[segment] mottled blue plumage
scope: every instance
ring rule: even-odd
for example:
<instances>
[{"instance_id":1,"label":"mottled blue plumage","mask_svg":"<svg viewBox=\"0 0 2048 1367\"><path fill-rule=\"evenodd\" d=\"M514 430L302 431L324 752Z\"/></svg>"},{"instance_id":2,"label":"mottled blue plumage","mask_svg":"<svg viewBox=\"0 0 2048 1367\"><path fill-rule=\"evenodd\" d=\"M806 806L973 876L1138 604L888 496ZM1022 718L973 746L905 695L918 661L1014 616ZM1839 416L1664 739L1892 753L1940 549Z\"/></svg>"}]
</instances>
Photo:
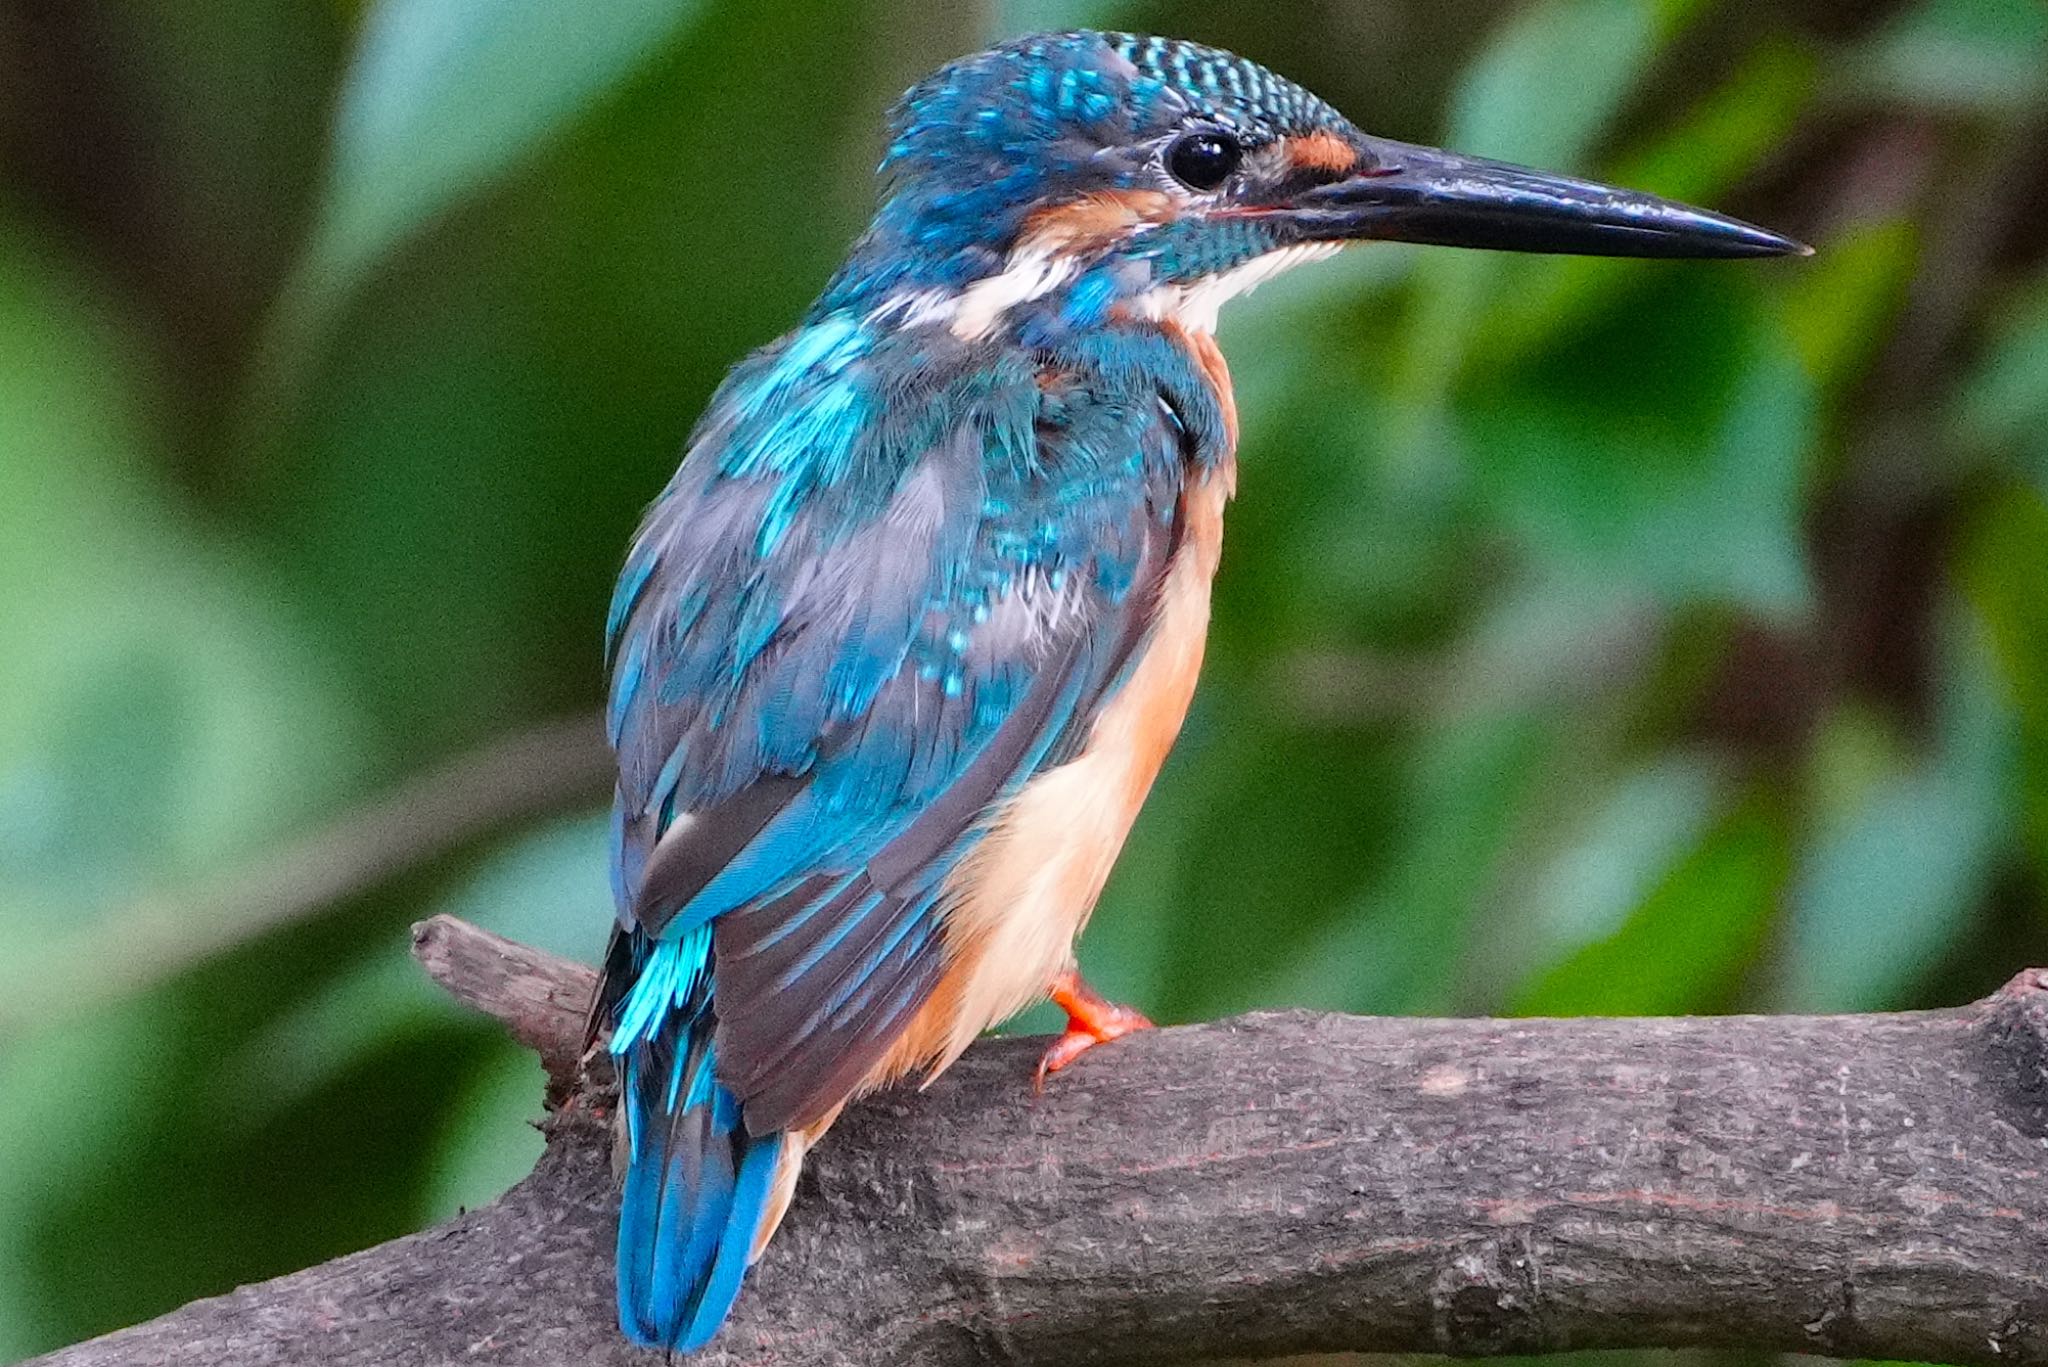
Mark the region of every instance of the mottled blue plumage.
<instances>
[{"instance_id":1,"label":"mottled blue plumage","mask_svg":"<svg viewBox=\"0 0 2048 1367\"><path fill-rule=\"evenodd\" d=\"M760 1192L741 1180L780 1131L824 1119L868 1070L933 986L941 963L937 901L944 878L980 835L981 813L1034 772L1066 756L1141 641L1189 459L1214 460L1225 450L1223 415L1186 352L1149 329L1076 338L1041 355L925 329L888 329L845 309L827 313L738 366L707 408L684 464L643 525L612 605L614 681L608 721L620 761L614 873L623 919L604 1010L625 1074L632 1147L621 1232L621 1320L638 1340L689 1349L714 1327L742 1264ZM744 1226L748 1237L721 1250L719 1233ZM690 840L662 845L680 815Z\"/></svg>"},{"instance_id":2,"label":"mottled blue plumage","mask_svg":"<svg viewBox=\"0 0 2048 1367\"><path fill-rule=\"evenodd\" d=\"M1026 992L1053 975L1187 706L1235 441L1227 379L1207 334L1219 303L1277 269L1361 237L1632 254L1761 254L1790 245L1763 231L1640 196L1365 137L1309 92L1231 54L1168 40L1077 31L1025 39L953 63L913 89L895 111L876 218L795 331L740 363L709 402L679 470L639 528L609 613L609 733L619 761L613 832L618 923L592 1019L621 1070L626 1165L617 1257L620 1323L637 1342L686 1351L704 1344L727 1314L753 1250L779 1217L802 1153L855 1091L917 1064L942 1064L1016 994L1011 973L902 1057L892 1053L961 959L946 935L975 852L1038 779L1101 744L1109 834L1059 831L1065 808L1038 822L1031 858L1068 859L1033 909L1065 937L1023 965ZM976 911L984 946L1009 903Z\"/></svg>"},{"instance_id":3,"label":"mottled blue plumage","mask_svg":"<svg viewBox=\"0 0 2048 1367\"><path fill-rule=\"evenodd\" d=\"M1338 113L1309 92L1239 57L1195 44L1127 34L1072 32L1029 37L949 65L909 91L891 116L894 134L881 167L889 191L872 225L821 297L821 312L870 304L906 287L958 287L998 269L1028 215L1043 205L1082 193L1157 188L1165 179L1157 158L1161 142L1194 124L1228 129L1254 146L1321 128L1350 128ZM1253 224L1228 234L1191 233L1139 244L1138 258L1157 254L1157 281L1187 279L1225 269L1276 245L1276 236Z\"/></svg>"},{"instance_id":4,"label":"mottled blue plumage","mask_svg":"<svg viewBox=\"0 0 2048 1367\"><path fill-rule=\"evenodd\" d=\"M931 899L973 815L1051 755L1115 679L1144 623L1141 583L1162 564L1188 455L1220 454L1225 437L1217 402L1183 351L1151 332L1086 339L1037 357L1008 346L875 330L835 313L742 363L714 398L681 471L650 515L621 584L611 725L620 756L619 888L635 931L676 937L717 921L721 951L770 899L788 898L811 878L850 878L889 849L915 845L921 817L945 834L888 906L914 944L927 942ZM801 919L834 892L846 907L881 906L882 887L848 893L836 881L774 911L778 939L749 953L786 963L770 984L781 993L818 967ZM694 865L680 876L649 856L677 813L690 813L693 840L717 848L716 868ZM796 1043L866 978L859 970L824 986L791 1035L774 1011L776 1044ZM838 1098L792 1094L769 1124L809 1121ZM724 1027L749 1060L762 1052L758 1012ZM1045 712L1030 735L998 748L1006 724L1027 703ZM959 811L943 802L980 759L992 765ZM754 809L764 779L798 779ZM811 422L828 394L838 426ZM898 945L901 975L918 961ZM711 840L728 819L736 834Z\"/></svg>"}]
</instances>

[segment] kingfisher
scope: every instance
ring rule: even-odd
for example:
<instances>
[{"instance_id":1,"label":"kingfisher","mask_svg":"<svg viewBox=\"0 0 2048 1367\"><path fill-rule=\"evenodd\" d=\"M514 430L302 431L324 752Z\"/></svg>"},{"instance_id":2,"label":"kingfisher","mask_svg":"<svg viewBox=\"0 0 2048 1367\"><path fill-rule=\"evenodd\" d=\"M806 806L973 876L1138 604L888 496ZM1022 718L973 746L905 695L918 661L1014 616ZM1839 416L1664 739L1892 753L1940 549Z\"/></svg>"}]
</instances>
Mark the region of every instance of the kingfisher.
<instances>
[{"instance_id":1,"label":"kingfisher","mask_svg":"<svg viewBox=\"0 0 2048 1367\"><path fill-rule=\"evenodd\" d=\"M617 1309L627 1337L675 1353L707 1343L789 1204L803 1158L852 1098L905 1077L935 1078L992 1024L1049 996L1070 1018L1039 1064L1038 1080L1147 1020L1095 993L1078 973L1074 946L1189 706L1201 661L1239 430L1231 382L1214 334L1220 306L1278 273L1363 240L1638 257L1765 257L1808 250L1779 233L1645 194L1366 135L1316 95L1243 58L1193 42L1076 30L1023 38L953 62L912 88L893 111L876 216L795 330L741 361L717 389L630 547L608 616L609 736L619 761L611 840L617 916L591 1021L621 1080Z\"/></svg>"}]
</instances>

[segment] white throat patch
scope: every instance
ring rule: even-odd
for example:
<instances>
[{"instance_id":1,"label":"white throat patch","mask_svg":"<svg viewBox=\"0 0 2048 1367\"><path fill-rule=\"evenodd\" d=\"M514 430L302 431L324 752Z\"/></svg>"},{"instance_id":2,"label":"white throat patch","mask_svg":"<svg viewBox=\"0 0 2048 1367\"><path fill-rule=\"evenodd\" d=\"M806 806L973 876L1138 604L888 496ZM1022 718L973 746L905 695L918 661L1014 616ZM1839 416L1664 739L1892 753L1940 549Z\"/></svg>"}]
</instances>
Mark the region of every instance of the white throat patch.
<instances>
[{"instance_id":1,"label":"white throat patch","mask_svg":"<svg viewBox=\"0 0 2048 1367\"><path fill-rule=\"evenodd\" d=\"M1011 308L1040 298L1069 282L1080 269L1080 258L1034 240L1013 251L1000 272L976 280L958 290L929 289L893 294L867 316L874 325L898 319L906 326L942 325L963 341L980 341L993 334ZM1305 243L1276 249L1221 272L1192 281L1156 286L1136 298L1137 314L1156 321L1171 321L1191 331L1214 334L1221 305L1293 267L1336 254L1341 243Z\"/></svg>"},{"instance_id":2,"label":"white throat patch","mask_svg":"<svg viewBox=\"0 0 2048 1367\"><path fill-rule=\"evenodd\" d=\"M1074 256L1057 252L1042 243L1028 242L1011 253L1000 273L979 278L958 291L930 289L891 296L870 315L869 321L878 322L899 315L906 326L943 325L963 341L980 341L994 332L1009 309L1042 297L1072 279L1080 264Z\"/></svg>"},{"instance_id":3,"label":"white throat patch","mask_svg":"<svg viewBox=\"0 0 2048 1367\"><path fill-rule=\"evenodd\" d=\"M1160 321L1171 321L1192 332L1214 334L1221 305L1256 288L1260 284L1296 266L1332 256L1341 248L1341 243L1304 243L1276 249L1222 272L1191 281L1157 286L1139 297L1137 306L1142 315Z\"/></svg>"}]
</instances>

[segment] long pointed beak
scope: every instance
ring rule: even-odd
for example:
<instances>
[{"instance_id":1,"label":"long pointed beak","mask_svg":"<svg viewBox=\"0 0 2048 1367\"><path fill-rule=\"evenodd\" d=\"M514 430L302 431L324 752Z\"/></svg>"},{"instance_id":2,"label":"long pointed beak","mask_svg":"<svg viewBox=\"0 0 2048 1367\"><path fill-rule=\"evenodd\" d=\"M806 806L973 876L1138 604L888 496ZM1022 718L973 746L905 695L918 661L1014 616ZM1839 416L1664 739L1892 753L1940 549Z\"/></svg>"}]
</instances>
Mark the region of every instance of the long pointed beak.
<instances>
[{"instance_id":1,"label":"long pointed beak","mask_svg":"<svg viewBox=\"0 0 2048 1367\"><path fill-rule=\"evenodd\" d=\"M1306 238L1333 241L1375 239L1525 252L1641 257L1730 258L1812 254L1810 246L1739 220L1650 195L1517 166L1374 138L1361 140L1365 156L1357 173L1304 193L1292 203L1290 216Z\"/></svg>"}]
</instances>

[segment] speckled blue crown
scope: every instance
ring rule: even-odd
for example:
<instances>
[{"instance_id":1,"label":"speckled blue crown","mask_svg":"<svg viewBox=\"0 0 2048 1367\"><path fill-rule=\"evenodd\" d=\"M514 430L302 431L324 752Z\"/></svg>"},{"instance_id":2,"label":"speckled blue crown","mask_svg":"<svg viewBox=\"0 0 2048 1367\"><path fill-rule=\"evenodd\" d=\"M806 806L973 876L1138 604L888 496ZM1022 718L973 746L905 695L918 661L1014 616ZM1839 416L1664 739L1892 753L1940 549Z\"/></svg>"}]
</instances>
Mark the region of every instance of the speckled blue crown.
<instances>
[{"instance_id":1,"label":"speckled blue crown","mask_svg":"<svg viewBox=\"0 0 2048 1367\"><path fill-rule=\"evenodd\" d=\"M1196 112L1252 140L1311 131L1343 121L1337 111L1320 98L1296 84L1233 53L1185 41L1124 33L1062 35L1098 39L1137 68L1141 74L1176 92Z\"/></svg>"},{"instance_id":2,"label":"speckled blue crown","mask_svg":"<svg viewBox=\"0 0 2048 1367\"><path fill-rule=\"evenodd\" d=\"M1030 36L956 60L912 87L890 113L891 138L881 166L886 194L869 233L821 300L821 313L909 285L946 288L996 271L1023 220L1033 209L1063 194L1157 186L1156 146L1192 122L1226 127L1249 147L1292 134L1345 125L1339 113L1303 88L1231 53L1193 43L1122 33L1073 31Z\"/></svg>"}]
</instances>

